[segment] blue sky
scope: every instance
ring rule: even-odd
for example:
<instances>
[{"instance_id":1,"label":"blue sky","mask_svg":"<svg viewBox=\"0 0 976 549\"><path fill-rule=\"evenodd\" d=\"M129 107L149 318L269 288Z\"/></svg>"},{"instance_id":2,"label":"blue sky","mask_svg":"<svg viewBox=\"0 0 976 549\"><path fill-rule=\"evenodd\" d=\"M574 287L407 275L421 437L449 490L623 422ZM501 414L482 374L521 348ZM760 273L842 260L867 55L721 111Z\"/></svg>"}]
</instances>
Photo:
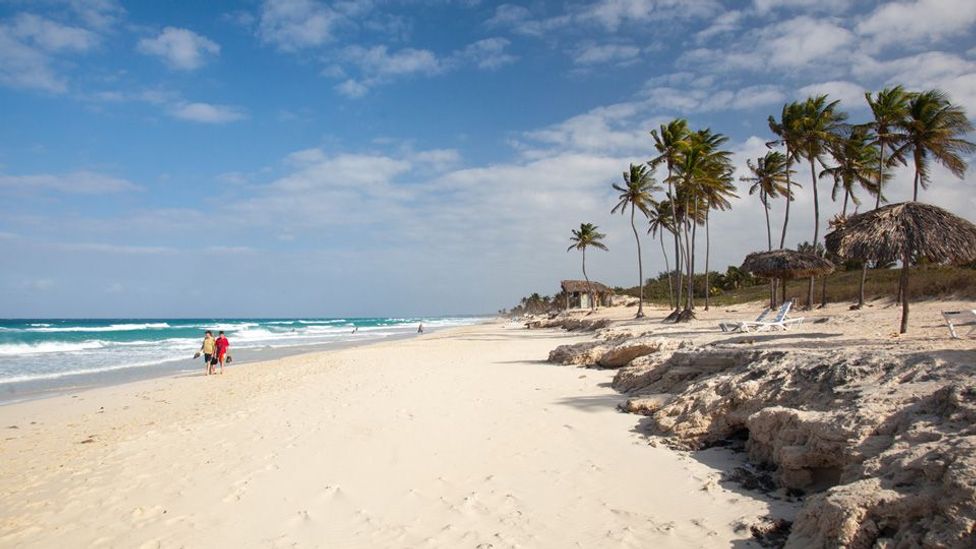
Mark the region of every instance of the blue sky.
<instances>
[{"instance_id":1,"label":"blue sky","mask_svg":"<svg viewBox=\"0 0 976 549\"><path fill-rule=\"evenodd\" d=\"M840 100L853 121L867 120L863 92L898 82L912 89L942 88L971 115L976 112L976 4L970 0L908 0L900 2L775 0L603 0L594 2L374 1L257 0L241 2L117 2L113 0L0 0L0 316L109 316L364 315L482 313L510 305L529 292L553 293L562 278L579 278L579 255L565 253L571 228L592 221L608 234L609 253L592 253L590 276L612 285L636 284L635 246L625 218L609 215L614 199L610 185L628 165L651 157L650 129L675 116L728 135L738 165L765 152L768 115L778 113L784 102L822 92ZM740 187L741 200L712 218L712 267L736 264L765 240L761 206ZM958 179L937 168L923 199L974 220L976 175ZM787 242L792 245L813 236L812 200L808 183L795 202ZM646 238L645 273L664 270L658 243ZM893 201L910 197L910 173L903 169L890 188ZM840 208L824 200L825 219Z\"/></svg>"}]
</instances>

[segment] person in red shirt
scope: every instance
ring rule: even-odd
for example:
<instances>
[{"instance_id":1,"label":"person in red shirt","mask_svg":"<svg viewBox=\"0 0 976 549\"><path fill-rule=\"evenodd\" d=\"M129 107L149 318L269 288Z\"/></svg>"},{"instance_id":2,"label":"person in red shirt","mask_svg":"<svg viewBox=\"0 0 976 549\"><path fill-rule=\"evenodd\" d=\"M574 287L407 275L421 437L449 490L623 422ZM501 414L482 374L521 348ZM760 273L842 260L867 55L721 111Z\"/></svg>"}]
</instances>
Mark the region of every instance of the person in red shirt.
<instances>
[{"instance_id":1,"label":"person in red shirt","mask_svg":"<svg viewBox=\"0 0 976 549\"><path fill-rule=\"evenodd\" d=\"M223 374L223 370L226 354L230 344L223 331L220 331L218 337L215 342L215 349L220 368L220 373Z\"/></svg>"}]
</instances>

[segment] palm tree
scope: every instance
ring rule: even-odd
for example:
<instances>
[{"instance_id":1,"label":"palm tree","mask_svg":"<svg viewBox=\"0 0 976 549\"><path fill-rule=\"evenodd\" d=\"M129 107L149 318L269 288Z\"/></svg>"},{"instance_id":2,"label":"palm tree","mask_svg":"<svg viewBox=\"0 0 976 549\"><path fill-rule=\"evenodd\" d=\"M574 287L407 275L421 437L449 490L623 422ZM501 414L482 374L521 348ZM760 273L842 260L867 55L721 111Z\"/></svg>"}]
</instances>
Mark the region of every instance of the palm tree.
<instances>
[{"instance_id":1,"label":"palm tree","mask_svg":"<svg viewBox=\"0 0 976 549\"><path fill-rule=\"evenodd\" d=\"M837 135L847 117L846 113L838 110L839 101L828 101L828 95L820 95L807 99L803 104L800 117L796 122L797 139L796 146L799 155L807 159L810 165L814 202L814 234L812 242L816 246L819 242L819 226L820 213L817 183L816 163L823 165L822 157L832 143L837 140ZM814 285L814 277L809 278L807 306L812 308Z\"/></svg>"},{"instance_id":2,"label":"palm tree","mask_svg":"<svg viewBox=\"0 0 976 549\"><path fill-rule=\"evenodd\" d=\"M860 206L860 201L855 193L855 187L860 186L871 194L877 194L879 177L877 166L879 148L873 143L866 127L862 126L853 126L843 133L838 140L828 145L829 153L837 165L823 170L820 175L821 178L832 178L834 182L831 195L832 200L836 201L839 193L843 191L844 195L841 215L846 218L849 200Z\"/></svg>"},{"instance_id":3,"label":"palm tree","mask_svg":"<svg viewBox=\"0 0 976 549\"><path fill-rule=\"evenodd\" d=\"M739 198L735 193L734 176L734 170L728 156L715 155L713 164L709 171L708 177L701 186L702 197L704 201L705 209L706 248L705 257L705 311L709 310L710 302L710 282L709 278L710 238L709 219L711 210L716 209L724 211L731 208L730 198Z\"/></svg>"},{"instance_id":4,"label":"palm tree","mask_svg":"<svg viewBox=\"0 0 976 549\"><path fill-rule=\"evenodd\" d=\"M623 172L624 185L612 184L612 188L620 192L618 204L611 210L612 214L619 212L624 214L630 205L630 221L637 245L640 297L639 305L636 318L643 318L644 284L639 233L636 228L634 217L636 210L640 210L646 217L650 215L650 210L652 203L651 193L660 190L646 166L631 164L628 172Z\"/></svg>"},{"instance_id":5,"label":"palm tree","mask_svg":"<svg viewBox=\"0 0 976 549\"><path fill-rule=\"evenodd\" d=\"M976 144L961 138L974 130L974 126L968 119L963 108L952 104L942 90L928 90L913 96L909 102L907 119L902 123L905 135L903 151L912 153L915 167L913 201L917 201L919 188L927 189L929 182L929 157L941 164L959 178L963 177L968 166L962 155L970 154L976 151Z\"/></svg>"},{"instance_id":6,"label":"palm tree","mask_svg":"<svg viewBox=\"0 0 976 549\"><path fill-rule=\"evenodd\" d=\"M792 102L783 106L781 113L780 121L776 121L773 116L769 116L768 121L769 128L773 134L780 138L767 143L768 148L778 143L785 147L786 173L786 196L792 197L791 166L792 162L798 158L796 123L801 116L802 104L797 102ZM784 247L789 219L790 205L791 199L787 199L786 204L782 232L779 246L780 250Z\"/></svg>"},{"instance_id":7,"label":"palm tree","mask_svg":"<svg viewBox=\"0 0 976 549\"><path fill-rule=\"evenodd\" d=\"M747 160L747 166L753 176L740 177L741 181L752 183L748 191L750 195L758 193L760 201L763 205L767 230L767 236L768 250L772 251L771 228L769 216L770 199L786 195L788 201L793 199L791 189L788 189L786 183L789 178L786 155L777 151L769 151L762 157L757 158L754 165L751 159Z\"/></svg>"},{"instance_id":8,"label":"palm tree","mask_svg":"<svg viewBox=\"0 0 976 549\"><path fill-rule=\"evenodd\" d=\"M673 273L670 268L668 257L664 242L664 232L667 231L676 235L676 231L673 224L674 214L670 200L653 202L649 217L650 225L647 233L653 236L659 234L662 252L668 277L669 303L673 308L677 308L679 305L674 293Z\"/></svg>"},{"instance_id":9,"label":"palm tree","mask_svg":"<svg viewBox=\"0 0 976 549\"><path fill-rule=\"evenodd\" d=\"M672 205L676 204L673 189L672 180L674 165L678 160L682 144L686 142L690 133L687 125L687 121L683 119L675 119L659 126L660 133L656 129L650 132L655 142L654 146L659 155L649 161L650 167L655 168L663 162L667 168L667 199ZM675 251L676 269L678 273L678 296L682 295L682 280L678 266L681 262L679 238L677 229L679 225L677 208L671 207ZM676 302L675 313L681 307Z\"/></svg>"},{"instance_id":10,"label":"palm tree","mask_svg":"<svg viewBox=\"0 0 976 549\"><path fill-rule=\"evenodd\" d=\"M793 200L792 189L787 186L789 178L787 157L783 153L776 151L769 151L763 157L759 157L754 166L751 159L747 159L747 166L753 175L741 177L740 180L752 183L748 191L750 195L757 193L763 206L767 231L767 239L768 251L772 250L771 228L769 215L770 199L780 196L784 196L788 202ZM776 307L776 278L770 278L770 307Z\"/></svg>"},{"instance_id":11,"label":"palm tree","mask_svg":"<svg viewBox=\"0 0 976 549\"><path fill-rule=\"evenodd\" d=\"M697 225L703 224L707 206L703 199L703 187L711 179L718 177L720 166L729 164L731 152L719 149L728 140L726 136L714 132L707 128L690 134L688 139L679 147L678 161L674 166L674 182L676 186L676 198L683 203L684 218L683 229L685 244L685 261L687 281L687 296L685 308L677 320L685 321L694 318L694 248Z\"/></svg>"},{"instance_id":12,"label":"palm tree","mask_svg":"<svg viewBox=\"0 0 976 549\"><path fill-rule=\"evenodd\" d=\"M874 120L865 125L875 134L875 142L878 146L878 162L875 209L879 208L883 200L883 185L888 178L884 169L897 163L904 163L903 153L899 149L904 140L904 134L899 131L908 116L908 104L913 94L905 90L901 85L882 90L873 96L870 92L865 93L865 98L872 113ZM863 265L856 308L861 309L864 304L864 295L868 263L866 260ZM893 154L886 160L885 153L890 148Z\"/></svg>"},{"instance_id":13,"label":"palm tree","mask_svg":"<svg viewBox=\"0 0 976 549\"><path fill-rule=\"evenodd\" d=\"M572 230L572 236L570 240L574 243L567 250L567 252L576 249L582 251L582 271L589 291L591 310L595 309L595 302L592 290L585 267L586 247L592 247L606 251L608 249L601 241L607 235L597 232L598 227L590 223L581 223L580 228Z\"/></svg>"}]
</instances>

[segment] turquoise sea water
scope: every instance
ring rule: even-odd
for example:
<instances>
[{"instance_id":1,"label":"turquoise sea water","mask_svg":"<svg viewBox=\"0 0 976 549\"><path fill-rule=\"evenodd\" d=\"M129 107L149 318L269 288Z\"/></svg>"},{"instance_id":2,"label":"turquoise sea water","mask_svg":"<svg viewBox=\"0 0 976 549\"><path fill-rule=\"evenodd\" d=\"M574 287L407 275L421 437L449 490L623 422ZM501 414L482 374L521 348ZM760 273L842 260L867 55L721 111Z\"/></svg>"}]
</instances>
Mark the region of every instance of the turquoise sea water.
<instances>
[{"instance_id":1,"label":"turquoise sea water","mask_svg":"<svg viewBox=\"0 0 976 549\"><path fill-rule=\"evenodd\" d=\"M0 387L14 393L20 384L71 385L83 378L113 372L130 373L139 368L150 375L153 370L173 370L174 365L189 368L191 356L200 348L204 330L224 330L231 344L231 352L235 357L260 356L262 351L281 351L275 354L322 349L343 344L372 341L416 333L418 324L423 323L425 330L476 323L481 319L474 317L447 317L429 318L414 317L410 318L182 319L52 319L0 320Z\"/></svg>"}]
</instances>

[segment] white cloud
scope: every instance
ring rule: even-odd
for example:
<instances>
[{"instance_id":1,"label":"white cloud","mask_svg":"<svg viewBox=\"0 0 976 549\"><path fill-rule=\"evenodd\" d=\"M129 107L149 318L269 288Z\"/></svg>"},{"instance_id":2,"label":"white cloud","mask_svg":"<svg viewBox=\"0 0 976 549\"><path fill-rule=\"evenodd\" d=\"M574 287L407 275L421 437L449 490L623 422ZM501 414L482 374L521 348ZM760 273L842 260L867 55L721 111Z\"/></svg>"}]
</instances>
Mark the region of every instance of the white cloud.
<instances>
[{"instance_id":1,"label":"white cloud","mask_svg":"<svg viewBox=\"0 0 976 549\"><path fill-rule=\"evenodd\" d=\"M712 89L708 88L688 89L665 87L650 87L647 92L649 103L663 110L676 111L682 113L719 111L724 110L745 110L784 101L786 96L779 86L769 85L755 85L733 90Z\"/></svg>"},{"instance_id":2,"label":"white cloud","mask_svg":"<svg viewBox=\"0 0 976 549\"><path fill-rule=\"evenodd\" d=\"M810 96L826 94L832 99L841 101L843 109L859 108L867 106L864 95L867 90L863 86L847 81L826 81L805 86L800 88L797 92L797 99L803 99Z\"/></svg>"},{"instance_id":3,"label":"white cloud","mask_svg":"<svg viewBox=\"0 0 976 549\"><path fill-rule=\"evenodd\" d=\"M326 68L323 75L346 79L334 87L339 93L352 98L362 97L373 87L402 77L440 74L471 65L481 69L495 69L515 61L516 57L505 52L509 43L507 39L495 37L477 41L443 58L429 50L410 48L391 50L385 45L366 47L355 45L344 48L337 55L339 63ZM347 78L349 72L354 72L358 76Z\"/></svg>"},{"instance_id":4,"label":"white cloud","mask_svg":"<svg viewBox=\"0 0 976 549\"><path fill-rule=\"evenodd\" d=\"M82 52L89 50L98 43L98 36L83 28L64 25L36 15L23 13L14 17L10 27L12 33L16 38L49 52L69 51Z\"/></svg>"},{"instance_id":5,"label":"white cloud","mask_svg":"<svg viewBox=\"0 0 976 549\"><path fill-rule=\"evenodd\" d=\"M856 31L860 34L868 37L875 46L904 45L918 43L934 43L956 36L972 34L976 19L976 3L971 0L913 0L907 1L882 3L867 18L857 24Z\"/></svg>"},{"instance_id":6,"label":"white cloud","mask_svg":"<svg viewBox=\"0 0 976 549\"><path fill-rule=\"evenodd\" d=\"M702 43L714 37L731 32L740 28L744 17L743 11L732 10L720 14L713 20L710 26L703 30L696 33L695 38L696 42Z\"/></svg>"},{"instance_id":7,"label":"white cloud","mask_svg":"<svg viewBox=\"0 0 976 549\"><path fill-rule=\"evenodd\" d=\"M440 70L441 66L436 55L430 50L407 48L391 52L384 44L368 48L356 45L344 48L340 55L344 60L357 66L359 70L370 77L381 77L407 75L417 73L431 74Z\"/></svg>"},{"instance_id":8,"label":"white cloud","mask_svg":"<svg viewBox=\"0 0 976 549\"><path fill-rule=\"evenodd\" d=\"M341 94L351 98L356 98L363 97L369 90L369 86L354 79L348 79L335 86L335 89Z\"/></svg>"},{"instance_id":9,"label":"white cloud","mask_svg":"<svg viewBox=\"0 0 976 549\"><path fill-rule=\"evenodd\" d=\"M196 102L192 103L183 103L173 106L170 112L172 116L180 119L202 123L219 124L236 121L245 118L245 114L237 108L230 106Z\"/></svg>"},{"instance_id":10,"label":"white cloud","mask_svg":"<svg viewBox=\"0 0 976 549\"><path fill-rule=\"evenodd\" d=\"M0 22L0 84L14 87L31 88L57 93L64 92L67 88L66 80L57 74L53 66L58 54L87 52L98 44L98 36L83 28L64 25L42 17L30 14L18 14L10 19Z\"/></svg>"},{"instance_id":11,"label":"white cloud","mask_svg":"<svg viewBox=\"0 0 976 549\"><path fill-rule=\"evenodd\" d=\"M78 252L115 254L126 255L147 255L168 254L177 253L176 249L170 247L158 246L149 246L129 245L105 243L61 243L56 246L67 251Z\"/></svg>"},{"instance_id":12,"label":"white cloud","mask_svg":"<svg viewBox=\"0 0 976 549\"><path fill-rule=\"evenodd\" d=\"M517 57L504 51L510 44L509 39L494 37L480 40L470 44L457 52L451 58L450 63L454 65L461 65L472 64L481 69L495 69L515 62Z\"/></svg>"},{"instance_id":13,"label":"white cloud","mask_svg":"<svg viewBox=\"0 0 976 549\"><path fill-rule=\"evenodd\" d=\"M866 56L861 56L855 60L853 72L867 76L882 79L889 84L901 84L910 89L919 90L937 88L945 90L953 101L961 105L971 114L976 112L976 63L953 54L934 51L882 61Z\"/></svg>"},{"instance_id":14,"label":"white cloud","mask_svg":"<svg viewBox=\"0 0 976 549\"><path fill-rule=\"evenodd\" d=\"M681 55L678 60L679 65L698 66L706 70L726 72L740 70L759 72L767 69L796 70L817 66L822 72L839 71L845 68L840 64L833 66L824 62L836 52L850 49L855 39L853 33L832 20L813 18L805 15L764 27L750 34L750 38L739 41L728 48L720 49L699 48L690 50Z\"/></svg>"},{"instance_id":15,"label":"white cloud","mask_svg":"<svg viewBox=\"0 0 976 549\"><path fill-rule=\"evenodd\" d=\"M155 38L145 38L139 41L137 46L138 52L159 57L172 68L183 70L193 70L202 66L208 56L217 56L220 51L220 46L207 38L186 29L170 27L166 27Z\"/></svg>"},{"instance_id":16,"label":"white cloud","mask_svg":"<svg viewBox=\"0 0 976 549\"><path fill-rule=\"evenodd\" d=\"M521 6L506 4L497 7L492 18L488 20L487 25L494 27L502 26L511 28L514 32L528 36L547 37L552 31L573 28L583 28L597 26L611 32L615 32L623 26L660 21L706 18L722 12L723 8L717 0L601 0L571 7L564 13L548 17L534 17L531 11Z\"/></svg>"},{"instance_id":17,"label":"white cloud","mask_svg":"<svg viewBox=\"0 0 976 549\"><path fill-rule=\"evenodd\" d=\"M610 63L619 64L627 64L631 62L636 61L640 53L640 48L630 45L608 44L587 44L578 49L575 53L574 58L574 63L581 65L601 65Z\"/></svg>"},{"instance_id":18,"label":"white cloud","mask_svg":"<svg viewBox=\"0 0 976 549\"><path fill-rule=\"evenodd\" d=\"M258 36L266 43L272 44L284 51L295 51L307 48L320 46L333 40L336 27L341 23L342 15L323 3L312 0L265 0L262 5L258 20Z\"/></svg>"},{"instance_id":19,"label":"white cloud","mask_svg":"<svg viewBox=\"0 0 976 549\"><path fill-rule=\"evenodd\" d=\"M796 9L808 12L820 12L837 13L845 11L852 5L853 0L753 0L754 9L760 14L765 14L778 9Z\"/></svg>"},{"instance_id":20,"label":"white cloud","mask_svg":"<svg viewBox=\"0 0 976 549\"><path fill-rule=\"evenodd\" d=\"M123 192L140 190L141 188L130 181L112 176L86 171L78 171L66 174L9 175L0 174L0 190L6 189L23 191L50 190L74 194L98 194Z\"/></svg>"}]
</instances>

